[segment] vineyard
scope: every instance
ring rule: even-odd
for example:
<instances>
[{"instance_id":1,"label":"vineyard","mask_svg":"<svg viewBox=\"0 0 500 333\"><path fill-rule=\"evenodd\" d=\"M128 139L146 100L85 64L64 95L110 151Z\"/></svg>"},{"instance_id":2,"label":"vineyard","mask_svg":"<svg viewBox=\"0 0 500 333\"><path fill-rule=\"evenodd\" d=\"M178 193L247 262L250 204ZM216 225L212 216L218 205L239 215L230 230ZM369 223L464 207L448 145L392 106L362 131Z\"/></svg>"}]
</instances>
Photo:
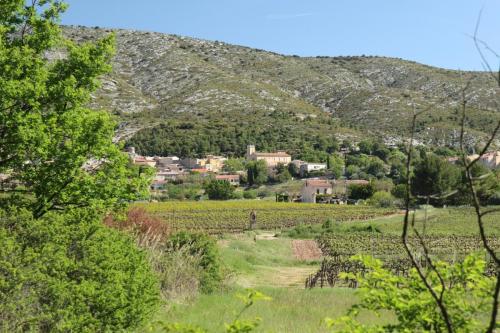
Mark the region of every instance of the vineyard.
<instances>
[{"instance_id":1,"label":"vineyard","mask_svg":"<svg viewBox=\"0 0 500 333\"><path fill-rule=\"evenodd\" d=\"M211 234L232 233L237 233L248 229L251 211L256 213L256 228L270 230L280 229L293 227L298 225L323 223L328 220L341 222L359 220L366 220L381 216L391 215L397 212L393 209L384 209L367 206L326 205L298 203L279 203L268 201L248 200L250 201L233 201L173 202L138 204L138 206L145 208L150 214L164 221L175 231L185 230L206 232Z\"/></svg>"},{"instance_id":2,"label":"vineyard","mask_svg":"<svg viewBox=\"0 0 500 333\"><path fill-rule=\"evenodd\" d=\"M306 288L340 285L352 287L356 287L356 281L340 279L340 273L363 273L365 268L359 263L349 260L353 255L360 254L370 255L383 261L386 268L399 275L406 275L411 267L411 263L407 256L400 237L395 235L387 235L363 233L341 234L325 234L318 238L318 243L322 251L327 257L322 263L320 270L308 278L306 282ZM431 257L449 262L455 262L461 260L467 255L482 248L481 238L474 236L441 236L431 235L423 239ZM409 240L410 246L414 249L421 249L419 239L412 236ZM489 241L495 250L500 250L500 239L492 236ZM425 267L427 263L423 256L417 257L421 266Z\"/></svg>"}]
</instances>

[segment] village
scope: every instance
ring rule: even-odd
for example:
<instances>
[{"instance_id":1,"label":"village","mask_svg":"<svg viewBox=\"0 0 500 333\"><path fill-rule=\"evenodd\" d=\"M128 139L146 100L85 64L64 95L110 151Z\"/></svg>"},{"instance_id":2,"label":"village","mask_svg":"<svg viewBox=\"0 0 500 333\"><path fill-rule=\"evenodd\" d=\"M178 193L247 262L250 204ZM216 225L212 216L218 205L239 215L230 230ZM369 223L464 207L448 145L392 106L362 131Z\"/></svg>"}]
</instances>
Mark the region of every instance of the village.
<instances>
[{"instance_id":1,"label":"village","mask_svg":"<svg viewBox=\"0 0 500 333\"><path fill-rule=\"evenodd\" d=\"M273 193L277 202L296 202L342 204L359 204L359 198L349 198L349 189L353 186L369 186L370 180L364 179L349 179L345 165L343 165L341 174L336 177L328 170L328 163L310 162L296 159L292 160L292 156L285 151L265 152L258 152L254 145L248 145L246 154L243 162L258 161L263 161L267 168L267 176L276 175L278 169L282 168L298 170L292 179L301 182L301 186L293 191L281 191ZM200 179L211 179L227 182L235 188L250 188L249 184L245 181L247 177L247 171L244 167L230 172L225 167L228 158L224 156L208 155L204 157L196 158L192 157L182 158L175 156L142 156L136 153L134 147L129 147L127 151L133 164L140 166L147 166L155 169L155 175L150 187L151 191L157 198L159 194L165 193L168 186L174 184L180 184L186 181L190 176L195 175ZM478 162L489 169L497 169L500 165L500 151L493 151L480 156L475 154L468 156L469 161L478 158ZM445 160L451 164L460 163L460 157L450 157ZM197 199L201 199L198 194Z\"/></svg>"}]
</instances>

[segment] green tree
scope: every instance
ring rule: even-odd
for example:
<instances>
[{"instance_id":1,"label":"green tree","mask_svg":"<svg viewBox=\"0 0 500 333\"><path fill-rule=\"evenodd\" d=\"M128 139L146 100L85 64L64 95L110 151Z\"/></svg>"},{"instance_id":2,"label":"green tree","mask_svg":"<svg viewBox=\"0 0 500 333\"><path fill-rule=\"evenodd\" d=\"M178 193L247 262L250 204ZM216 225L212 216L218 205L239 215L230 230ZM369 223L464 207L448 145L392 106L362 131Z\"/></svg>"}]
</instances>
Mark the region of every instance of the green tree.
<instances>
[{"instance_id":1,"label":"green tree","mask_svg":"<svg viewBox=\"0 0 500 333\"><path fill-rule=\"evenodd\" d=\"M328 157L328 168L332 173L335 178L338 179L341 177L344 169L344 159L340 156L336 154L333 154Z\"/></svg>"},{"instance_id":2,"label":"green tree","mask_svg":"<svg viewBox=\"0 0 500 333\"><path fill-rule=\"evenodd\" d=\"M349 197L349 198L354 199L360 199L365 200L369 198L374 194L376 190L373 184L374 183L370 183L366 185L360 184L353 184L348 187Z\"/></svg>"},{"instance_id":3,"label":"green tree","mask_svg":"<svg viewBox=\"0 0 500 333\"><path fill-rule=\"evenodd\" d=\"M491 198L500 191L500 170L491 170L479 163L475 163L471 168L471 174L476 180L476 191L477 197L482 205L486 205L491 202ZM462 170L459 184L457 186L458 192L452 199L454 204L459 204L461 205L466 204L471 201L471 196L467 189L467 180L464 169Z\"/></svg>"},{"instance_id":4,"label":"green tree","mask_svg":"<svg viewBox=\"0 0 500 333\"><path fill-rule=\"evenodd\" d=\"M280 183L282 183L286 182L292 178L292 176L286 166L280 163L276 168L276 174L274 178L274 180Z\"/></svg>"},{"instance_id":5,"label":"green tree","mask_svg":"<svg viewBox=\"0 0 500 333\"><path fill-rule=\"evenodd\" d=\"M146 193L148 178L127 167L128 159L113 142L115 124L107 112L90 110L86 106L90 101L91 93L99 87L99 77L111 70L110 61L114 53L114 36L110 35L94 43L76 44L63 38L58 24L59 16L67 7L62 2L49 0L26 2L22 0L4 0L0 6L0 172L8 173L13 183L19 182L23 185L6 194L6 198L19 204L22 198L37 218L52 210L60 210L70 207L108 207L124 203ZM56 49L67 54L63 59L51 60L46 56Z\"/></svg>"},{"instance_id":6,"label":"green tree","mask_svg":"<svg viewBox=\"0 0 500 333\"><path fill-rule=\"evenodd\" d=\"M395 202L394 198L391 194L391 193L384 191L376 191L368 200L368 204L378 207L385 208L393 207Z\"/></svg>"},{"instance_id":7,"label":"green tree","mask_svg":"<svg viewBox=\"0 0 500 333\"><path fill-rule=\"evenodd\" d=\"M288 166L288 170L291 176L294 177L299 177L300 175L300 171L296 164L292 163L289 163Z\"/></svg>"},{"instance_id":8,"label":"green tree","mask_svg":"<svg viewBox=\"0 0 500 333\"><path fill-rule=\"evenodd\" d=\"M251 161L247 163L247 181L250 186L256 185L261 185L267 182L268 178L268 171L266 162L263 159L258 161Z\"/></svg>"},{"instance_id":9,"label":"green tree","mask_svg":"<svg viewBox=\"0 0 500 333\"><path fill-rule=\"evenodd\" d=\"M223 171L232 173L234 172L241 171L245 170L245 166L244 159L240 158L229 158L224 162Z\"/></svg>"},{"instance_id":10,"label":"green tree","mask_svg":"<svg viewBox=\"0 0 500 333\"><path fill-rule=\"evenodd\" d=\"M215 180L215 179L208 182L205 186L205 190L210 200L228 200L232 198L234 193L235 189L228 181L224 180Z\"/></svg>"},{"instance_id":11,"label":"green tree","mask_svg":"<svg viewBox=\"0 0 500 333\"><path fill-rule=\"evenodd\" d=\"M358 143L359 151L359 152L363 154L371 155L373 150L373 142L372 142L368 140L363 140Z\"/></svg>"},{"instance_id":12,"label":"green tree","mask_svg":"<svg viewBox=\"0 0 500 333\"><path fill-rule=\"evenodd\" d=\"M456 188L460 181L460 172L457 167L449 163L440 157L431 153L429 153L424 155L420 162L415 166L414 173L412 180L412 190L415 195L426 197L436 196L439 197L450 193ZM443 200L437 199L439 202Z\"/></svg>"},{"instance_id":13,"label":"green tree","mask_svg":"<svg viewBox=\"0 0 500 333\"><path fill-rule=\"evenodd\" d=\"M3 189L0 204L16 208L0 214L0 319L6 325L20 325L6 331L76 332L115 331L134 330L154 310L159 289L143 252L139 251L129 237L103 226L102 219L105 212L147 195L152 169L131 166L127 157L113 141L116 124L107 112L90 110L87 106L91 100L91 95L99 86L99 78L111 70L110 61L114 51L114 36L110 35L94 43L76 44L64 38L58 25L59 17L67 6L59 0L1 0L0 5L0 173L6 173L12 186ZM65 55L57 59L50 56L56 51ZM11 320L13 316L24 321Z\"/></svg>"}]
</instances>

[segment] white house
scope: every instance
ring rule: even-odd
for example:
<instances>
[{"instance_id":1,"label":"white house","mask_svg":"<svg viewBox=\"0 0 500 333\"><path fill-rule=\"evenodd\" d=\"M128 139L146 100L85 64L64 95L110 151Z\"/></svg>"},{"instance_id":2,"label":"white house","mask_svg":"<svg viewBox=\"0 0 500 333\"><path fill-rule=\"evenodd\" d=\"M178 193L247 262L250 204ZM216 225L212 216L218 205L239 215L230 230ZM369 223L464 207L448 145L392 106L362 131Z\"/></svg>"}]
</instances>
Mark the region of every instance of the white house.
<instances>
[{"instance_id":1,"label":"white house","mask_svg":"<svg viewBox=\"0 0 500 333\"><path fill-rule=\"evenodd\" d=\"M300 165L300 172L301 176L303 176L311 172L323 170L326 170L327 166L326 164L322 163L311 163L307 162Z\"/></svg>"},{"instance_id":2,"label":"white house","mask_svg":"<svg viewBox=\"0 0 500 333\"><path fill-rule=\"evenodd\" d=\"M305 181L301 191L302 202L316 203L316 199L318 195L332 195L333 191L333 184L329 180L315 179L309 179Z\"/></svg>"}]
</instances>

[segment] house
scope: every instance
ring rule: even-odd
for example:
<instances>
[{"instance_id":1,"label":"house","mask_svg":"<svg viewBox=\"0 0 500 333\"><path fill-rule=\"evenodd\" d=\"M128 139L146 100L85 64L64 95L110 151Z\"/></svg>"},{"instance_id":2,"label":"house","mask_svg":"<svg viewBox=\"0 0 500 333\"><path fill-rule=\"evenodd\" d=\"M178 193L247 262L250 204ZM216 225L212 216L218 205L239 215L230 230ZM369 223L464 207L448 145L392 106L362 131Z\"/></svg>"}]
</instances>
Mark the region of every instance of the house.
<instances>
[{"instance_id":1,"label":"house","mask_svg":"<svg viewBox=\"0 0 500 333\"><path fill-rule=\"evenodd\" d=\"M171 165L181 165L179 157L175 156L169 156L165 157L158 157L154 159L158 162L157 163L156 167L159 168L170 168Z\"/></svg>"},{"instance_id":2,"label":"house","mask_svg":"<svg viewBox=\"0 0 500 333\"><path fill-rule=\"evenodd\" d=\"M331 181L324 179L306 179L301 191L302 202L312 203L316 203L318 195L333 195L333 184Z\"/></svg>"},{"instance_id":3,"label":"house","mask_svg":"<svg viewBox=\"0 0 500 333\"><path fill-rule=\"evenodd\" d=\"M133 164L137 165L153 167L153 168L156 167L156 163L157 163L155 159L151 157L135 156L132 160Z\"/></svg>"},{"instance_id":4,"label":"house","mask_svg":"<svg viewBox=\"0 0 500 333\"><path fill-rule=\"evenodd\" d=\"M500 167L500 151L494 151L492 152L488 152L481 156L478 161L480 163L486 167L491 169L495 169L499 167ZM467 157L469 160L473 160L479 157L479 155L475 154Z\"/></svg>"},{"instance_id":5,"label":"house","mask_svg":"<svg viewBox=\"0 0 500 333\"><path fill-rule=\"evenodd\" d=\"M180 171L172 170L163 170L158 172L155 176L154 180L161 181L174 181L182 178L187 174L185 173Z\"/></svg>"},{"instance_id":6,"label":"house","mask_svg":"<svg viewBox=\"0 0 500 333\"><path fill-rule=\"evenodd\" d=\"M326 164L322 163L312 163L306 162L302 164L301 164L299 169L300 171L300 175L303 176L315 171L326 170L327 166Z\"/></svg>"},{"instance_id":7,"label":"house","mask_svg":"<svg viewBox=\"0 0 500 333\"><path fill-rule=\"evenodd\" d=\"M189 169L207 169L208 171L217 173L220 172L227 158L222 156L208 155L204 158L185 158L180 161L183 166Z\"/></svg>"},{"instance_id":8,"label":"house","mask_svg":"<svg viewBox=\"0 0 500 333\"><path fill-rule=\"evenodd\" d=\"M204 168L204 167L206 163L205 159L197 158L183 158L181 161L181 163L185 168L190 169L199 169Z\"/></svg>"},{"instance_id":9,"label":"house","mask_svg":"<svg viewBox=\"0 0 500 333\"><path fill-rule=\"evenodd\" d=\"M247 150L246 159L248 160L255 161L264 160L269 168L275 168L279 164L288 165L291 161L291 156L284 151L280 151L268 153L257 152L254 145L248 145Z\"/></svg>"},{"instance_id":10,"label":"house","mask_svg":"<svg viewBox=\"0 0 500 333\"><path fill-rule=\"evenodd\" d=\"M240 176L236 174L228 174L226 175L218 175L216 176L216 180L221 180L228 181L231 185L238 186L240 185Z\"/></svg>"},{"instance_id":11,"label":"house","mask_svg":"<svg viewBox=\"0 0 500 333\"><path fill-rule=\"evenodd\" d=\"M207 155L205 161L205 168L210 171L216 173L220 172L222 169L227 158L223 157L224 156Z\"/></svg>"}]
</instances>

